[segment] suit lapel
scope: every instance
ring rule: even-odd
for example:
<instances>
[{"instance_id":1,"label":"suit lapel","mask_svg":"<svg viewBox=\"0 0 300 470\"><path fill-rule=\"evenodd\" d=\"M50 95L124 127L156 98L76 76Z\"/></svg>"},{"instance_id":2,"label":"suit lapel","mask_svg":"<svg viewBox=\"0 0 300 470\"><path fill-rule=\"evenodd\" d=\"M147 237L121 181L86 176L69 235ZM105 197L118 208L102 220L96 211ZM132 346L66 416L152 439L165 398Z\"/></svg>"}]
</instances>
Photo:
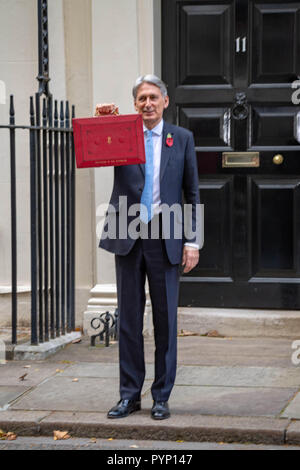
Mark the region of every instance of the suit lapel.
<instances>
[{"instance_id":1,"label":"suit lapel","mask_svg":"<svg viewBox=\"0 0 300 470\"><path fill-rule=\"evenodd\" d=\"M166 143L167 135L169 131L169 127L168 123L165 122L164 124L162 138L161 162L160 167L160 181L162 180L163 176L172 153L173 147L169 147Z\"/></svg>"},{"instance_id":2,"label":"suit lapel","mask_svg":"<svg viewBox=\"0 0 300 470\"><path fill-rule=\"evenodd\" d=\"M138 165L142 173L144 180L145 178L145 164L140 164Z\"/></svg>"},{"instance_id":3,"label":"suit lapel","mask_svg":"<svg viewBox=\"0 0 300 470\"><path fill-rule=\"evenodd\" d=\"M145 164L140 164L138 165L141 171L144 178L145 178Z\"/></svg>"}]
</instances>

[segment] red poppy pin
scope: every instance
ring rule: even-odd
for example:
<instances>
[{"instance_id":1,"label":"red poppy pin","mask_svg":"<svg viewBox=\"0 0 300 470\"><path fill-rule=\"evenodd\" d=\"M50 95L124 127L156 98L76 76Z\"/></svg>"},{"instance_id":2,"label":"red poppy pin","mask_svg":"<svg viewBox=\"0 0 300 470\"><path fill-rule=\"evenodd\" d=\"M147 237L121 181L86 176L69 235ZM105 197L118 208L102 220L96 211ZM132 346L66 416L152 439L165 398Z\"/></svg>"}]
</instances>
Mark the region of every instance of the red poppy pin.
<instances>
[{"instance_id":1,"label":"red poppy pin","mask_svg":"<svg viewBox=\"0 0 300 470\"><path fill-rule=\"evenodd\" d=\"M174 142L173 139L172 134L168 133L167 136L166 140L166 144L168 147L172 147Z\"/></svg>"}]
</instances>

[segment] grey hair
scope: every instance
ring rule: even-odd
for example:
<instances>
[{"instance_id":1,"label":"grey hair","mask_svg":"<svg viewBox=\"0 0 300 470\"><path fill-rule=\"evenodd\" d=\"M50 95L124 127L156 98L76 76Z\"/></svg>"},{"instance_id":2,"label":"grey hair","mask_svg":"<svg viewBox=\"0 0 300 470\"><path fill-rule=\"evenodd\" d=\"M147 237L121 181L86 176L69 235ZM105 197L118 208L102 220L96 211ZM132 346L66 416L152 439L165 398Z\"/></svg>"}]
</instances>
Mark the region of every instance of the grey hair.
<instances>
[{"instance_id":1,"label":"grey hair","mask_svg":"<svg viewBox=\"0 0 300 470\"><path fill-rule=\"evenodd\" d=\"M168 95L167 88L166 84L158 77L154 75L149 74L142 76L138 77L133 88L132 93L135 100L136 98L138 89L144 82L152 84L158 87L160 90L164 98Z\"/></svg>"}]
</instances>

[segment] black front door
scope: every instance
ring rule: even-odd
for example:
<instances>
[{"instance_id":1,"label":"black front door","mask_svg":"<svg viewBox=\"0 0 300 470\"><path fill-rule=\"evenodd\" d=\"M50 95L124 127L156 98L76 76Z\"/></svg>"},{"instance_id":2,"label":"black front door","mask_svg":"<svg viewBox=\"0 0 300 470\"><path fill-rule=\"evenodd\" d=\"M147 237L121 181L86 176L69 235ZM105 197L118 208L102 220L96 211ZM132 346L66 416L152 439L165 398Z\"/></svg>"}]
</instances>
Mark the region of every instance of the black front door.
<instances>
[{"instance_id":1,"label":"black front door","mask_svg":"<svg viewBox=\"0 0 300 470\"><path fill-rule=\"evenodd\" d=\"M171 103L165 118L193 131L198 162L201 199L205 206L205 244L200 253L199 266L181 279L180 305L219 307L300 309L300 108L291 100L297 91L291 85L300 75L300 1L256 0L192 1L162 0L163 42L163 78L168 85Z\"/></svg>"}]
</instances>

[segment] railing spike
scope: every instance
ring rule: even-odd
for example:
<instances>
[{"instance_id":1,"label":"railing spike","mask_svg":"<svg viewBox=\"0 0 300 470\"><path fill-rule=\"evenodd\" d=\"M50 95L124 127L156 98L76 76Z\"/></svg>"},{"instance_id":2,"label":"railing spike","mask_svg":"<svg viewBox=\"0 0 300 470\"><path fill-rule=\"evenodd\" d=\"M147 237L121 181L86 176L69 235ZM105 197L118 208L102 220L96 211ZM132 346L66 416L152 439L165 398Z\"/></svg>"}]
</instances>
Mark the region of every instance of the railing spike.
<instances>
[{"instance_id":1,"label":"railing spike","mask_svg":"<svg viewBox=\"0 0 300 470\"><path fill-rule=\"evenodd\" d=\"M66 120L69 120L70 116L69 106L69 102L67 100L66 102L66 112L65 117L66 115Z\"/></svg>"},{"instance_id":2,"label":"railing spike","mask_svg":"<svg viewBox=\"0 0 300 470\"><path fill-rule=\"evenodd\" d=\"M55 105L54 116L54 120L58 120L58 103L56 99L55 101Z\"/></svg>"},{"instance_id":3,"label":"railing spike","mask_svg":"<svg viewBox=\"0 0 300 470\"><path fill-rule=\"evenodd\" d=\"M48 115L49 125L52 126L53 116L53 103L52 96L50 96L48 102Z\"/></svg>"},{"instance_id":4,"label":"railing spike","mask_svg":"<svg viewBox=\"0 0 300 470\"><path fill-rule=\"evenodd\" d=\"M10 108L9 112L10 114L10 118L11 118L15 116L14 103L14 96L12 95L10 95Z\"/></svg>"},{"instance_id":5,"label":"railing spike","mask_svg":"<svg viewBox=\"0 0 300 470\"><path fill-rule=\"evenodd\" d=\"M47 111L46 100L47 99L43 98L43 102L42 113L43 119L46 119L47 115Z\"/></svg>"},{"instance_id":6,"label":"railing spike","mask_svg":"<svg viewBox=\"0 0 300 470\"><path fill-rule=\"evenodd\" d=\"M64 104L62 100L60 103L60 120L63 121L64 121Z\"/></svg>"},{"instance_id":7,"label":"railing spike","mask_svg":"<svg viewBox=\"0 0 300 470\"><path fill-rule=\"evenodd\" d=\"M34 113L34 105L33 98L31 95L30 100L30 123L33 127L34 125L35 118Z\"/></svg>"}]
</instances>

